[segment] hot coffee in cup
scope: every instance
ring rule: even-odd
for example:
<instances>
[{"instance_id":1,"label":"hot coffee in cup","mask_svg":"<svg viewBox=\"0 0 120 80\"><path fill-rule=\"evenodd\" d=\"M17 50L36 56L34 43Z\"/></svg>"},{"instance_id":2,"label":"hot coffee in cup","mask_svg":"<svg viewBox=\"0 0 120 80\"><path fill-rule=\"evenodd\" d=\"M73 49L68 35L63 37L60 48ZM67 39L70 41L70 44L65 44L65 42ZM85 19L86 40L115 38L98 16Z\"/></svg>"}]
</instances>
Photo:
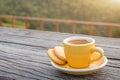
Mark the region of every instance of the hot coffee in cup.
<instances>
[{"instance_id":1,"label":"hot coffee in cup","mask_svg":"<svg viewBox=\"0 0 120 80\"><path fill-rule=\"evenodd\" d=\"M75 37L70 37L63 40L64 45L64 49L65 55L69 65L72 67L77 68L83 68L88 67L90 63L98 60L103 57L104 53L103 49L99 47L96 47L95 44L95 40L93 38L85 37L81 37L77 36ZM95 51L96 52L97 51L99 55L100 53L99 57L95 58L97 59L91 60L91 53L92 55Z\"/></svg>"},{"instance_id":2,"label":"hot coffee in cup","mask_svg":"<svg viewBox=\"0 0 120 80\"><path fill-rule=\"evenodd\" d=\"M70 41L69 42L69 43L74 44L85 44L90 43L86 40L72 40Z\"/></svg>"}]
</instances>

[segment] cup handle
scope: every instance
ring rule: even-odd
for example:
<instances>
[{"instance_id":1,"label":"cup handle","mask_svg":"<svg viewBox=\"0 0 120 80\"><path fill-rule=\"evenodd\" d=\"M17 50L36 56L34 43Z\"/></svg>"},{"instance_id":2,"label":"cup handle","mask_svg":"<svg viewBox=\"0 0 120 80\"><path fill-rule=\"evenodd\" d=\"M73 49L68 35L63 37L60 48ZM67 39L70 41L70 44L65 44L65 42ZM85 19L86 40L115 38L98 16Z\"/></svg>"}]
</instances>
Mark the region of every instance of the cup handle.
<instances>
[{"instance_id":1,"label":"cup handle","mask_svg":"<svg viewBox=\"0 0 120 80\"><path fill-rule=\"evenodd\" d=\"M104 50L102 48L98 47L93 47L92 51L93 49L93 54L95 51L98 52L100 54L99 57L92 60L90 61L92 62L96 61L100 59L104 56Z\"/></svg>"}]
</instances>

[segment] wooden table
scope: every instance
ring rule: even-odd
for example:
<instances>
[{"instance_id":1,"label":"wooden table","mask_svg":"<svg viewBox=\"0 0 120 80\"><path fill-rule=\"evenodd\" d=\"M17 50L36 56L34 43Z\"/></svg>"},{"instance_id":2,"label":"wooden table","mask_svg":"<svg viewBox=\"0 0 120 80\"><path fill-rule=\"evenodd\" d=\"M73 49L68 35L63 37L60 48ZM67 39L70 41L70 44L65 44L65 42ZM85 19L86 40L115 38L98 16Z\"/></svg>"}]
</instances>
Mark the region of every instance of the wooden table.
<instances>
[{"instance_id":1,"label":"wooden table","mask_svg":"<svg viewBox=\"0 0 120 80\"><path fill-rule=\"evenodd\" d=\"M79 76L69 75L61 72L57 70L53 67L51 66L49 58L47 57L47 53L46 53L48 48L52 48L57 45L62 45L62 40L70 36L76 35L74 34L63 33L55 32L48 32L32 30L15 29L2 27L0 29L0 76L4 76L13 78L17 80L120 80L120 38L108 38L104 37L88 36L94 38L96 40L97 46L103 47L105 51L105 54L109 60L107 66L106 66L99 72L94 74L83 76ZM75 34L78 36L86 36L88 35L79 35Z\"/></svg>"}]
</instances>

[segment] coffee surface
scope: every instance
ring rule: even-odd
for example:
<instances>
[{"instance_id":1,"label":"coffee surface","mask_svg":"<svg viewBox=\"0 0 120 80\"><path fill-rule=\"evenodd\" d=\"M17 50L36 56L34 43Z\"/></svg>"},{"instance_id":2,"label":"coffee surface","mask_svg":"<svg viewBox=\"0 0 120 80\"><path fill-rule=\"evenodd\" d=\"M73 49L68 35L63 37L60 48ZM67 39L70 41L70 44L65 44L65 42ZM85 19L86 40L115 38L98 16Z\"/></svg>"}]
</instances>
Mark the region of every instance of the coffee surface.
<instances>
[{"instance_id":1,"label":"coffee surface","mask_svg":"<svg viewBox=\"0 0 120 80\"><path fill-rule=\"evenodd\" d=\"M90 43L86 40L72 40L70 41L69 42L69 43L74 44L85 44Z\"/></svg>"}]
</instances>

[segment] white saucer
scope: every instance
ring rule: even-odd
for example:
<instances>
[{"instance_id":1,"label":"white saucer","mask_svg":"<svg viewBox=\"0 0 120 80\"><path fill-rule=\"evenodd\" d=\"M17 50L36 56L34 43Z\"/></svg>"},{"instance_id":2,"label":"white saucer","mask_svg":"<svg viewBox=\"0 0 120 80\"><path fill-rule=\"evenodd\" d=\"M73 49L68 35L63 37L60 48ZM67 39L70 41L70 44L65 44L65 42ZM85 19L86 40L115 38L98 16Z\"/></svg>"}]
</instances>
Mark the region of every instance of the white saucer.
<instances>
[{"instance_id":1,"label":"white saucer","mask_svg":"<svg viewBox=\"0 0 120 80\"><path fill-rule=\"evenodd\" d=\"M90 66L86 68L77 69L73 68L69 68L71 67L67 64L62 66L60 65L58 65L51 61L52 66L61 71L65 73L76 75L84 75L93 73L104 67L107 63L108 61L106 57L104 55L104 57L97 61L90 64Z\"/></svg>"}]
</instances>

